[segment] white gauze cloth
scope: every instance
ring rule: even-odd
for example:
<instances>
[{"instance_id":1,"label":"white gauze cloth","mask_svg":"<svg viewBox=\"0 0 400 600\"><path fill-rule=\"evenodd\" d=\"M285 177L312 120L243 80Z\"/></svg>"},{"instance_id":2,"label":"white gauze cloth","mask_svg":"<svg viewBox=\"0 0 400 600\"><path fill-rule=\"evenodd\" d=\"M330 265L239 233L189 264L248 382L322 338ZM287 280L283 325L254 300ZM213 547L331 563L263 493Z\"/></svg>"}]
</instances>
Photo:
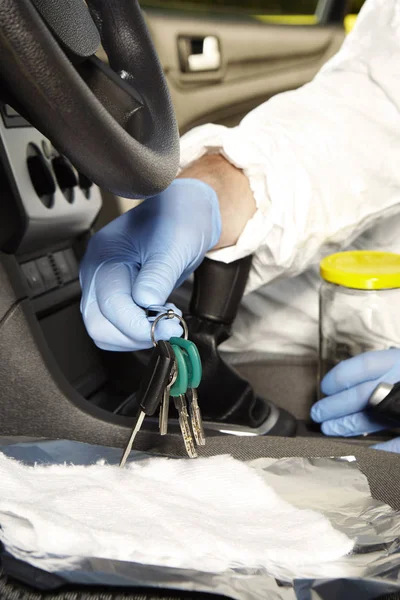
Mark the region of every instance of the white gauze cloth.
<instances>
[{"instance_id":1,"label":"white gauze cloth","mask_svg":"<svg viewBox=\"0 0 400 600\"><path fill-rule=\"evenodd\" d=\"M264 568L276 578L289 571L298 577L313 564L317 565L337 559L352 551L353 543L345 535L334 529L328 520L317 512L299 509L282 500L263 480L253 468L227 455L194 460L151 458L130 463L125 469L103 464L88 466L60 465L30 467L0 454L0 539L13 555L47 571L73 568L78 558L91 557L112 559L217 573L233 568Z\"/></svg>"}]
</instances>

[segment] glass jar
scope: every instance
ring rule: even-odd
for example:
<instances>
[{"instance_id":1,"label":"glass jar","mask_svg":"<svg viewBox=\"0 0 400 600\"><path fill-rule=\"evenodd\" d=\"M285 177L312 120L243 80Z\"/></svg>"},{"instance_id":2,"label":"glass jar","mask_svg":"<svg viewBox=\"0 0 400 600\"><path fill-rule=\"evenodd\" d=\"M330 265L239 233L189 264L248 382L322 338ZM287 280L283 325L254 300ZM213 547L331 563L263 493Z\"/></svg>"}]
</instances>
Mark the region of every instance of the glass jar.
<instances>
[{"instance_id":1,"label":"glass jar","mask_svg":"<svg viewBox=\"0 0 400 600\"><path fill-rule=\"evenodd\" d=\"M322 281L320 290L319 383L327 372L340 362L363 352L400 346L400 255L375 251L352 251L331 255L321 261L320 270Z\"/></svg>"}]
</instances>

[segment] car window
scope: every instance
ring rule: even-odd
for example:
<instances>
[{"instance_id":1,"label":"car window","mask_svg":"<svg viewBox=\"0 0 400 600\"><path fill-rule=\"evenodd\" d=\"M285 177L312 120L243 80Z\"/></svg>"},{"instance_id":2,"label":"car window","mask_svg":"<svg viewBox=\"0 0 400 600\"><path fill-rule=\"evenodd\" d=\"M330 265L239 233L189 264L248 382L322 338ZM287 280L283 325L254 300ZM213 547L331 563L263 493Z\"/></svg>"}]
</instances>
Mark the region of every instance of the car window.
<instances>
[{"instance_id":1,"label":"car window","mask_svg":"<svg viewBox=\"0 0 400 600\"><path fill-rule=\"evenodd\" d=\"M349 9L349 13L346 17L344 23L347 34L352 30L356 21L358 13L359 13L363 5L365 0L351 0Z\"/></svg>"},{"instance_id":2,"label":"car window","mask_svg":"<svg viewBox=\"0 0 400 600\"><path fill-rule=\"evenodd\" d=\"M224 13L249 15L256 18L264 21L291 24L296 25L313 24L317 23L316 11L319 0L142 0L141 5L143 8L150 7L175 10L198 11L209 13Z\"/></svg>"}]
</instances>

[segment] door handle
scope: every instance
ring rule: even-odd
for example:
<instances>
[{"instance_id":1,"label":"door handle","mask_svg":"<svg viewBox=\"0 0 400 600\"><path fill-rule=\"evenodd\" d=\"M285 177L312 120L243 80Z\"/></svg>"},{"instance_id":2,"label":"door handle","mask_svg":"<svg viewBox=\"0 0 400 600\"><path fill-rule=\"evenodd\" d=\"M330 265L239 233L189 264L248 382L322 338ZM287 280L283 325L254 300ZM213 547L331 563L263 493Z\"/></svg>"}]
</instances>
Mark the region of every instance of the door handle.
<instances>
[{"instance_id":1,"label":"door handle","mask_svg":"<svg viewBox=\"0 0 400 600\"><path fill-rule=\"evenodd\" d=\"M197 37L181 36L178 40L178 48L181 66L182 71L192 73L210 71L216 71L220 69L222 65L222 59L219 40L216 36L210 35L208 36Z\"/></svg>"}]
</instances>

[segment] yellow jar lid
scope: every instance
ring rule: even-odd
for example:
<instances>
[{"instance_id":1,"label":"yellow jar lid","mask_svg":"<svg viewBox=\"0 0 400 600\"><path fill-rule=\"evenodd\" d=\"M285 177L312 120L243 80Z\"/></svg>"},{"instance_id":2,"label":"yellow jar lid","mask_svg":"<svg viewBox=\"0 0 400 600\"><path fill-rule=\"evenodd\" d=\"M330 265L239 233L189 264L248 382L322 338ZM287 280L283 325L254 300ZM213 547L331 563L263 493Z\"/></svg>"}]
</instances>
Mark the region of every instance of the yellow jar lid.
<instances>
[{"instance_id":1,"label":"yellow jar lid","mask_svg":"<svg viewBox=\"0 0 400 600\"><path fill-rule=\"evenodd\" d=\"M353 289L372 290L400 288L400 254L377 251L349 251L331 255L323 259L320 264L320 272L321 276L325 281Z\"/></svg>"}]
</instances>

